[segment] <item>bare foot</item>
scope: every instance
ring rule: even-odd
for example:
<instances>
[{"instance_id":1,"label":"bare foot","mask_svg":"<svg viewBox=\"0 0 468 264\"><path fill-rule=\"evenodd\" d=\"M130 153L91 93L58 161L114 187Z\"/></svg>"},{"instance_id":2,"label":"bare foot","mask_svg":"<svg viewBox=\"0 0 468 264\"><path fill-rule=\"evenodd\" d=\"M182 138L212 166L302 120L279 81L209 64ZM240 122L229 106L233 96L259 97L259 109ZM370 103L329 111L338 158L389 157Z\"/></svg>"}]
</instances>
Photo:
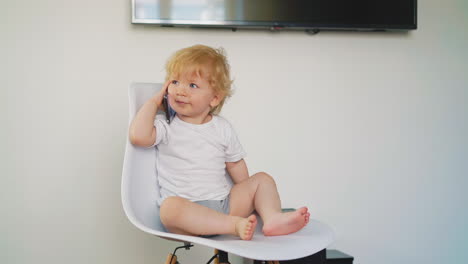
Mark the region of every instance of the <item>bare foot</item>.
<instances>
[{"instance_id":1,"label":"bare foot","mask_svg":"<svg viewBox=\"0 0 468 264\"><path fill-rule=\"evenodd\" d=\"M255 231L255 230L257 223L257 219L255 215L251 215L247 218L243 218L238 221L235 226L235 229L238 236L243 240L251 240Z\"/></svg>"},{"instance_id":2,"label":"bare foot","mask_svg":"<svg viewBox=\"0 0 468 264\"><path fill-rule=\"evenodd\" d=\"M263 232L265 236L272 236L285 235L293 233L298 231L304 227L309 222L310 214L307 207L302 207L297 210L293 212L280 213L274 216L266 222L263 227Z\"/></svg>"}]
</instances>

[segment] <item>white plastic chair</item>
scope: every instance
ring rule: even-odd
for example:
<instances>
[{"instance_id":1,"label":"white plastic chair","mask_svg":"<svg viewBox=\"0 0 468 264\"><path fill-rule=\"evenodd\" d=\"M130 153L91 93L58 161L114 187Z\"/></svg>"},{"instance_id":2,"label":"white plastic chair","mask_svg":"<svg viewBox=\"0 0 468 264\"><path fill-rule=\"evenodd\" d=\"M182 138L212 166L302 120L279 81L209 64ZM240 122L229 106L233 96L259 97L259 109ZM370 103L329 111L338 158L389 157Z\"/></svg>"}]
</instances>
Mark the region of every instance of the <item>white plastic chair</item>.
<instances>
[{"instance_id":1,"label":"white plastic chair","mask_svg":"<svg viewBox=\"0 0 468 264\"><path fill-rule=\"evenodd\" d=\"M265 237L261 231L262 221L258 223L253 239L249 241L244 241L236 237L228 235L222 235L209 238L174 234L166 231L160 221L156 200L160 196L155 165L155 158L156 152L155 148L144 148L132 146L127 137L126 149L123 168L121 191L122 201L124 210L130 222L142 231L164 238L199 244L235 254L250 259L267 261L272 260L280 261L300 258L314 254L324 249L333 242L334 235L332 231L327 225L316 220L311 219L308 225L298 232L284 236ZM162 84L146 83L132 83L129 89L129 123L142 105L161 88Z\"/></svg>"}]
</instances>

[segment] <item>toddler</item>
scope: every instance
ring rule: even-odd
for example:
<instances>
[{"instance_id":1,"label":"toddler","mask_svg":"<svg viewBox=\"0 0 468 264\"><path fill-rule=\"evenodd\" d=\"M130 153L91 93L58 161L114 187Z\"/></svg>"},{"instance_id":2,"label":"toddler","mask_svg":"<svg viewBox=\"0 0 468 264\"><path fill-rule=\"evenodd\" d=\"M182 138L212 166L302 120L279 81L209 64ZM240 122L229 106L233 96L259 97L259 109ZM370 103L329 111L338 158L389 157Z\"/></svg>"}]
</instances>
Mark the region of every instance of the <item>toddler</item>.
<instances>
[{"instance_id":1,"label":"toddler","mask_svg":"<svg viewBox=\"0 0 468 264\"><path fill-rule=\"evenodd\" d=\"M229 65L222 49L214 49L200 44L177 51L166 63L166 81L161 90L144 104L133 119L130 127L129 136L132 144L143 147L157 147L157 172L160 188L161 198L158 202L161 221L170 232L189 235L201 235L230 234L238 236L244 240L252 239L257 223L254 209L264 222L262 231L266 236L285 235L298 231L308 223L310 215L306 206L292 212L282 213L280 199L274 179L268 174L261 172L250 176L244 159L245 153L231 124L225 119L218 115L225 101L231 94L231 82ZM169 123L165 116L156 113L163 108L163 100L166 95L169 106L177 113Z\"/></svg>"}]
</instances>

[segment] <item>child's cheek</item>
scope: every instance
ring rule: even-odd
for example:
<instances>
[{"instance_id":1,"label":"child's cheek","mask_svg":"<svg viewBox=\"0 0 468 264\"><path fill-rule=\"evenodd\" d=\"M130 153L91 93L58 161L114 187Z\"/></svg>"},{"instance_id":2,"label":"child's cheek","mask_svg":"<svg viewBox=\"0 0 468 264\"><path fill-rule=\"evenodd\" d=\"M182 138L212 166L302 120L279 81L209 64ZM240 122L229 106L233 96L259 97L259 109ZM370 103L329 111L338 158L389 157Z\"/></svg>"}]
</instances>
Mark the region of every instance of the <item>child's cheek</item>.
<instances>
[{"instance_id":1,"label":"child's cheek","mask_svg":"<svg viewBox=\"0 0 468 264\"><path fill-rule=\"evenodd\" d=\"M169 95L173 95L174 90L173 92L174 89L172 84L171 83L168 87L168 90L167 91Z\"/></svg>"}]
</instances>

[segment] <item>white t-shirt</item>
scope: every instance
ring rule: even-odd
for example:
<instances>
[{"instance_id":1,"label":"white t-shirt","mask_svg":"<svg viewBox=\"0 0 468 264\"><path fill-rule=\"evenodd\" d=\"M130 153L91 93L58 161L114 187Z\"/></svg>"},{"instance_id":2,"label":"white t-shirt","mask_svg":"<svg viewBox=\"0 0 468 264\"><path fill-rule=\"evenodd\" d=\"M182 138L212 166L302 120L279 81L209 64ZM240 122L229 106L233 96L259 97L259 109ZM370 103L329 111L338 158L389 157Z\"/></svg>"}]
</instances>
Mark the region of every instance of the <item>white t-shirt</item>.
<instances>
[{"instance_id":1,"label":"white t-shirt","mask_svg":"<svg viewBox=\"0 0 468 264\"><path fill-rule=\"evenodd\" d=\"M156 128L156 138L155 145L157 149L156 165L161 198L157 203L161 204L164 199L170 196L179 196L192 201L209 200L223 200L228 196L232 187L232 182L226 170L225 162L235 162L241 160L246 154L242 147L232 126L227 120L219 116L214 115L210 121L200 125L188 123L175 116L169 125L166 121L164 115L157 115L154 123Z\"/></svg>"}]
</instances>

